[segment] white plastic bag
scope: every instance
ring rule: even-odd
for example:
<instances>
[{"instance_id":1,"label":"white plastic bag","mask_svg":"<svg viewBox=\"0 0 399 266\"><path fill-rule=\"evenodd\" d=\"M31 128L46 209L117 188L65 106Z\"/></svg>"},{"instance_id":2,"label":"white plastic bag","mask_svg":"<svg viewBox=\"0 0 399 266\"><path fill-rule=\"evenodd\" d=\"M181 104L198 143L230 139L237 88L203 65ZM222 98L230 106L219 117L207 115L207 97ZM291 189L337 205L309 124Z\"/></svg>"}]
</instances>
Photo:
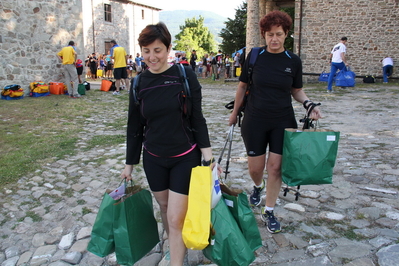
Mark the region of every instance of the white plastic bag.
<instances>
[{"instance_id":1,"label":"white plastic bag","mask_svg":"<svg viewBox=\"0 0 399 266\"><path fill-rule=\"evenodd\" d=\"M215 166L212 171L212 175L211 194L211 208L214 208L222 197L222 192L220 186L218 172L218 163L216 163Z\"/></svg>"}]
</instances>

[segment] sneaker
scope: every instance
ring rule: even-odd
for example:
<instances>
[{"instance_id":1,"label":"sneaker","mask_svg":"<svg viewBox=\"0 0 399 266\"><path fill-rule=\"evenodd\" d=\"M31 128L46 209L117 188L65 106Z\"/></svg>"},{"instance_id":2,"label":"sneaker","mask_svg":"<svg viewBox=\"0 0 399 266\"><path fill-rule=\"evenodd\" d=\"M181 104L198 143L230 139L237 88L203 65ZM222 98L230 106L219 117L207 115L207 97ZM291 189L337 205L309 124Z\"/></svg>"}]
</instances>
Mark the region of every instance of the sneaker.
<instances>
[{"instance_id":1,"label":"sneaker","mask_svg":"<svg viewBox=\"0 0 399 266\"><path fill-rule=\"evenodd\" d=\"M120 92L119 91L115 91L114 90L113 95L120 95Z\"/></svg>"},{"instance_id":2,"label":"sneaker","mask_svg":"<svg viewBox=\"0 0 399 266\"><path fill-rule=\"evenodd\" d=\"M262 187L260 188L259 188L255 186L250 196L250 205L253 206L258 206L261 202L261 192L264 190L265 186L265 182L263 179L262 183Z\"/></svg>"},{"instance_id":3,"label":"sneaker","mask_svg":"<svg viewBox=\"0 0 399 266\"><path fill-rule=\"evenodd\" d=\"M281 231L281 227L280 224L277 219L274 215L273 211L265 211L265 207L263 207L261 213L261 220L266 223L267 229L271 234L278 233Z\"/></svg>"}]
</instances>

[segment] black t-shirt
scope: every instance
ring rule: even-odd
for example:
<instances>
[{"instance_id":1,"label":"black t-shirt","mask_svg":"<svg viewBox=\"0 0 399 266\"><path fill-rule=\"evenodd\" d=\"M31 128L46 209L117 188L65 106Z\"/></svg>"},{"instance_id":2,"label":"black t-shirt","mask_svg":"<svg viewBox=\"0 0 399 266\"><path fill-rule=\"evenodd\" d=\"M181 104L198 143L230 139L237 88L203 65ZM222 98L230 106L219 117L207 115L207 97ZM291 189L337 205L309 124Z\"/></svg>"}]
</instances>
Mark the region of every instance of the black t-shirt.
<instances>
[{"instance_id":1,"label":"black t-shirt","mask_svg":"<svg viewBox=\"0 0 399 266\"><path fill-rule=\"evenodd\" d=\"M291 88L302 88L302 64L300 58L296 55L289 51L285 51L277 54L267 52L265 48L260 53L253 68L252 80L253 84L250 89L248 100L245 111L245 114L253 115L258 117L272 120L276 118L294 115L292 105ZM247 73L252 50L248 55L243 67L239 80L245 83L249 82L248 76L243 73Z\"/></svg>"},{"instance_id":2,"label":"black t-shirt","mask_svg":"<svg viewBox=\"0 0 399 266\"><path fill-rule=\"evenodd\" d=\"M139 162L142 144L147 151L157 156L166 157L177 156L191 149L195 143L200 148L210 147L207 125L202 113L201 102L202 97L201 92L201 87L192 69L185 67L186 72L189 80L189 84L192 97L192 111L188 121L184 116L182 109L182 93L183 87L180 80L180 75L176 64L164 72L159 74L154 74L147 70L142 73L140 79L138 98L140 102L139 110L135 104L132 95L130 95L128 124L127 135L127 153L126 164L136 164Z\"/></svg>"}]
</instances>

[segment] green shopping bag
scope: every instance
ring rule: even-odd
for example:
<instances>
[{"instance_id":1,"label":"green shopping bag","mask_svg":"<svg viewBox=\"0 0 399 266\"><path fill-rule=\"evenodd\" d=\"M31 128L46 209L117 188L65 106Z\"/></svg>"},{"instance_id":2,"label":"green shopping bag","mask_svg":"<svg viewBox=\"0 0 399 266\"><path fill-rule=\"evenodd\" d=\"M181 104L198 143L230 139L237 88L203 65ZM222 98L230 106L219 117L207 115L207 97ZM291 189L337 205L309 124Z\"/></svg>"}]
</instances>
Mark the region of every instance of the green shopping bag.
<instances>
[{"instance_id":1,"label":"green shopping bag","mask_svg":"<svg viewBox=\"0 0 399 266\"><path fill-rule=\"evenodd\" d=\"M245 192L239 191L241 192L235 195L231 195L224 193L222 194L223 198L231 213L238 225L240 229L248 244L252 251L256 251L260 247L262 246L262 241L256 220L252 210L249 205L247 196Z\"/></svg>"},{"instance_id":2,"label":"green shopping bag","mask_svg":"<svg viewBox=\"0 0 399 266\"><path fill-rule=\"evenodd\" d=\"M143 257L154 248L154 247L160 240L159 238L157 222L154 217L152 199L151 193L147 190L141 189L137 186L133 187L128 187L126 192L127 196L123 197L118 204L115 205L114 236L116 257L119 264L126 265L132 265Z\"/></svg>"},{"instance_id":3,"label":"green shopping bag","mask_svg":"<svg viewBox=\"0 0 399 266\"><path fill-rule=\"evenodd\" d=\"M78 84L78 94L83 95L87 94L86 93L86 88L85 84Z\"/></svg>"},{"instance_id":4,"label":"green shopping bag","mask_svg":"<svg viewBox=\"0 0 399 266\"><path fill-rule=\"evenodd\" d=\"M255 255L251 248L248 244L224 200L220 200L217 204L211 211L211 223L212 229L210 245L207 246L203 251L203 255L219 266L244 266L248 265L255 260Z\"/></svg>"},{"instance_id":5,"label":"green shopping bag","mask_svg":"<svg viewBox=\"0 0 399 266\"><path fill-rule=\"evenodd\" d=\"M118 202L110 196L108 192L105 192L94 224L92 230L91 235L91 239L88 245L87 250L92 253L100 257L104 257L113 252L115 247L114 242L114 236L113 229L114 219L115 203Z\"/></svg>"},{"instance_id":6,"label":"green shopping bag","mask_svg":"<svg viewBox=\"0 0 399 266\"><path fill-rule=\"evenodd\" d=\"M296 129L285 129L282 160L282 181L289 186L307 185L316 184L332 184L333 167L334 167L337 155L340 132L331 131L322 129L312 129L300 131Z\"/></svg>"}]
</instances>

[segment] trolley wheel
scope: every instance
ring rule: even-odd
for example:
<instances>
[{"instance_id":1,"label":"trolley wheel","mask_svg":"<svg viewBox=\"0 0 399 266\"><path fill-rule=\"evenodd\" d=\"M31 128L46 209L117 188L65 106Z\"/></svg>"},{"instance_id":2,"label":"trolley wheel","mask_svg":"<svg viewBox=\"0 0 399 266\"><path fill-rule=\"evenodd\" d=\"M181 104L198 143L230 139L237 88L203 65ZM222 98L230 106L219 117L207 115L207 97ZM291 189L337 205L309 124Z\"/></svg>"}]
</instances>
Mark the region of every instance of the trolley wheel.
<instances>
[{"instance_id":1,"label":"trolley wheel","mask_svg":"<svg viewBox=\"0 0 399 266\"><path fill-rule=\"evenodd\" d=\"M298 193L297 191L295 194L295 201L298 201L298 199L300 195L299 191Z\"/></svg>"},{"instance_id":2,"label":"trolley wheel","mask_svg":"<svg viewBox=\"0 0 399 266\"><path fill-rule=\"evenodd\" d=\"M284 196L286 196L289 191L288 187L287 186L284 190Z\"/></svg>"}]
</instances>

